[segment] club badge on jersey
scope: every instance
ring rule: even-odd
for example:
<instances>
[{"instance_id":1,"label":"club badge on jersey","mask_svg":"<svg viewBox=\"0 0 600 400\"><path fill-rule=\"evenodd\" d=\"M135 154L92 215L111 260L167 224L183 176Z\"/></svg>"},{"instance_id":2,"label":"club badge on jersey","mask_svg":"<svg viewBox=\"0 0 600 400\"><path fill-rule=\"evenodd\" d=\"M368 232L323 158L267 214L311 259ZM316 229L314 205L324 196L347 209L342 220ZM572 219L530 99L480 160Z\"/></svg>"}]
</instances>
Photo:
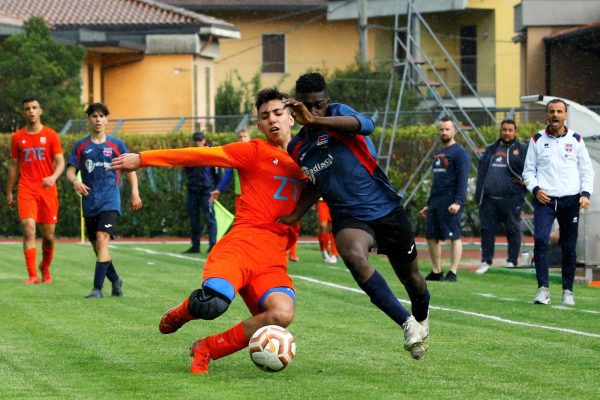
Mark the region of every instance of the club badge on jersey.
<instances>
[{"instance_id":1,"label":"club badge on jersey","mask_svg":"<svg viewBox=\"0 0 600 400\"><path fill-rule=\"evenodd\" d=\"M103 147L103 155L107 157L111 157L113 153L113 149L109 147L105 147L104 149Z\"/></svg>"},{"instance_id":2,"label":"club badge on jersey","mask_svg":"<svg viewBox=\"0 0 600 400\"><path fill-rule=\"evenodd\" d=\"M327 135L321 135L319 136L318 136L316 144L318 148L326 148L328 144L329 138L329 136Z\"/></svg>"}]
</instances>

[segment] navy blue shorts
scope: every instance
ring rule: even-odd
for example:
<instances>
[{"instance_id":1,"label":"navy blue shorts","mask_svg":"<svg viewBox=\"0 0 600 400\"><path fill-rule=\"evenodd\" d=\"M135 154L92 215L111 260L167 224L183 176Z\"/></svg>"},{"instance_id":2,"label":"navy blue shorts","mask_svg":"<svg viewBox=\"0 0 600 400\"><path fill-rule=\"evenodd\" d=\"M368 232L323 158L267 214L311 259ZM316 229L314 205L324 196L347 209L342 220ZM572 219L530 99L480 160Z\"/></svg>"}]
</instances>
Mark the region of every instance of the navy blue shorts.
<instances>
[{"instance_id":1,"label":"navy blue shorts","mask_svg":"<svg viewBox=\"0 0 600 400\"><path fill-rule=\"evenodd\" d=\"M448 208L454 201L454 196L444 196L436 199L432 199L428 209L428 213L426 223L425 237L428 239L441 240L456 240L461 238L461 223L464 205L457 214L450 214Z\"/></svg>"},{"instance_id":2,"label":"navy blue shorts","mask_svg":"<svg viewBox=\"0 0 600 400\"><path fill-rule=\"evenodd\" d=\"M371 221L360 221L351 217L334 218L332 222L332 232L334 236L341 230L346 228L359 229L368 233L375 239L378 254L395 255L405 262L412 262L417 256L417 250L415 245L415 241L410 222L403 206L400 205L387 215L378 219Z\"/></svg>"},{"instance_id":3,"label":"navy blue shorts","mask_svg":"<svg viewBox=\"0 0 600 400\"><path fill-rule=\"evenodd\" d=\"M89 241L95 241L97 238L97 231L105 232L109 234L111 239L114 239L114 235L117 230L117 223L118 215L117 211L106 211L92 217L85 217L85 224L88 237Z\"/></svg>"}]
</instances>

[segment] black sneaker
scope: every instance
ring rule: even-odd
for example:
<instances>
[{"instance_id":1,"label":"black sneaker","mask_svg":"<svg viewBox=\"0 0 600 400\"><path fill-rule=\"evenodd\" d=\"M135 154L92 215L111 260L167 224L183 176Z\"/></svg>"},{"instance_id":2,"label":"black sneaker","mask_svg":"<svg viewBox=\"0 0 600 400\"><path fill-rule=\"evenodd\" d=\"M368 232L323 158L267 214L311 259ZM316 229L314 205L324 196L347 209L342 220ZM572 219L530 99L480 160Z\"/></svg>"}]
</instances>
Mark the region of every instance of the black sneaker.
<instances>
[{"instance_id":1,"label":"black sneaker","mask_svg":"<svg viewBox=\"0 0 600 400\"><path fill-rule=\"evenodd\" d=\"M438 273L431 271L425 278L425 280L432 281L439 281L443 280L444 276L442 272Z\"/></svg>"},{"instance_id":2,"label":"black sneaker","mask_svg":"<svg viewBox=\"0 0 600 400\"><path fill-rule=\"evenodd\" d=\"M440 280L447 282L456 282L457 280L457 276L454 272L450 271L448 271L448 273Z\"/></svg>"},{"instance_id":3,"label":"black sneaker","mask_svg":"<svg viewBox=\"0 0 600 400\"><path fill-rule=\"evenodd\" d=\"M112 291L111 295L114 297L122 297L123 295L122 290L122 286L123 282L120 278L113 282L112 283Z\"/></svg>"},{"instance_id":4,"label":"black sneaker","mask_svg":"<svg viewBox=\"0 0 600 400\"><path fill-rule=\"evenodd\" d=\"M190 248L183 252L181 253L186 254L196 254L200 253L200 248L197 246L191 246Z\"/></svg>"},{"instance_id":5,"label":"black sneaker","mask_svg":"<svg viewBox=\"0 0 600 400\"><path fill-rule=\"evenodd\" d=\"M85 298L102 298L104 297L102 291L99 289L94 288Z\"/></svg>"}]
</instances>

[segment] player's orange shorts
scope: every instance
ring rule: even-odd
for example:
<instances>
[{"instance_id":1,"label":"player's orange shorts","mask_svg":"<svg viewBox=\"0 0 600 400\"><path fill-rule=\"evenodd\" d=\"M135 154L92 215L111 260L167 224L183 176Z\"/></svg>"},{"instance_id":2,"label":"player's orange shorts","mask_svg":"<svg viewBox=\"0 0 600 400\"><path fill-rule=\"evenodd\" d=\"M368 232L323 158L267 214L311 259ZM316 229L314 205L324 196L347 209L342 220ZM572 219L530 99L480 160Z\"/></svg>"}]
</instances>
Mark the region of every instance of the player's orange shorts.
<instances>
[{"instance_id":1,"label":"player's orange shorts","mask_svg":"<svg viewBox=\"0 0 600 400\"><path fill-rule=\"evenodd\" d=\"M321 222L326 222L331 223L332 221L329 208L327 204L324 200L319 200L317 203L317 211L318 221Z\"/></svg>"},{"instance_id":2,"label":"player's orange shorts","mask_svg":"<svg viewBox=\"0 0 600 400\"><path fill-rule=\"evenodd\" d=\"M21 219L31 218L35 219L36 223L47 224L56 224L58 221L58 215L59 205L56 185L49 187L43 187L34 191L24 189L20 185L17 197L17 202L19 217Z\"/></svg>"},{"instance_id":3,"label":"player's orange shorts","mask_svg":"<svg viewBox=\"0 0 600 400\"><path fill-rule=\"evenodd\" d=\"M210 278L223 278L233 285L235 292L240 294L251 313L255 315L261 312L259 304L263 295L270 289L281 287L293 289L293 284L287 270L287 254L286 249L289 237L280 235L266 229L239 227L235 227L224 236L214 247L211 251L204 267L203 277L204 281Z\"/></svg>"}]
</instances>

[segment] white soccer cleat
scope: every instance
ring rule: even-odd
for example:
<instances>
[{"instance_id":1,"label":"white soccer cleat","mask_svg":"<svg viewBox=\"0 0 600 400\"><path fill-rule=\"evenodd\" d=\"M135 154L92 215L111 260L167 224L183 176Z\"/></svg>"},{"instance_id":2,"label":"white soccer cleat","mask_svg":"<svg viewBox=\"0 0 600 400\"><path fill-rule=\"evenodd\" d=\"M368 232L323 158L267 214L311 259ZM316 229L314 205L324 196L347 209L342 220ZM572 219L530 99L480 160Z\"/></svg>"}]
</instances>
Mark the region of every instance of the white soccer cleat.
<instances>
[{"instance_id":1,"label":"white soccer cleat","mask_svg":"<svg viewBox=\"0 0 600 400\"><path fill-rule=\"evenodd\" d=\"M513 262L508 261L506 265L506 268L516 268L515 264L511 263Z\"/></svg>"},{"instance_id":2,"label":"white soccer cleat","mask_svg":"<svg viewBox=\"0 0 600 400\"><path fill-rule=\"evenodd\" d=\"M475 272L477 274L483 274L487 272L491 266L491 265L485 262L482 262L479 267Z\"/></svg>"},{"instance_id":3,"label":"white soccer cleat","mask_svg":"<svg viewBox=\"0 0 600 400\"><path fill-rule=\"evenodd\" d=\"M551 303L549 289L544 287L539 287L538 290L533 302L535 304L542 304L547 305Z\"/></svg>"},{"instance_id":4,"label":"white soccer cleat","mask_svg":"<svg viewBox=\"0 0 600 400\"><path fill-rule=\"evenodd\" d=\"M563 290L562 301L564 305L572 306L575 305L574 296L572 291L570 290Z\"/></svg>"},{"instance_id":5,"label":"white soccer cleat","mask_svg":"<svg viewBox=\"0 0 600 400\"><path fill-rule=\"evenodd\" d=\"M329 259L325 261L326 263L335 264L337 263L337 256L331 256L328 258Z\"/></svg>"},{"instance_id":6,"label":"white soccer cleat","mask_svg":"<svg viewBox=\"0 0 600 400\"><path fill-rule=\"evenodd\" d=\"M423 359L427 351L427 345L426 340L428 336L428 330L421 324L417 322L413 316L410 316L402 326L404 331L405 340L404 341L404 349L410 352L412 359L419 360ZM427 324L428 326L428 319Z\"/></svg>"},{"instance_id":7,"label":"white soccer cleat","mask_svg":"<svg viewBox=\"0 0 600 400\"><path fill-rule=\"evenodd\" d=\"M323 262L328 263L329 263L330 257L328 251L322 251L321 254L322 254L322 258Z\"/></svg>"}]
</instances>

